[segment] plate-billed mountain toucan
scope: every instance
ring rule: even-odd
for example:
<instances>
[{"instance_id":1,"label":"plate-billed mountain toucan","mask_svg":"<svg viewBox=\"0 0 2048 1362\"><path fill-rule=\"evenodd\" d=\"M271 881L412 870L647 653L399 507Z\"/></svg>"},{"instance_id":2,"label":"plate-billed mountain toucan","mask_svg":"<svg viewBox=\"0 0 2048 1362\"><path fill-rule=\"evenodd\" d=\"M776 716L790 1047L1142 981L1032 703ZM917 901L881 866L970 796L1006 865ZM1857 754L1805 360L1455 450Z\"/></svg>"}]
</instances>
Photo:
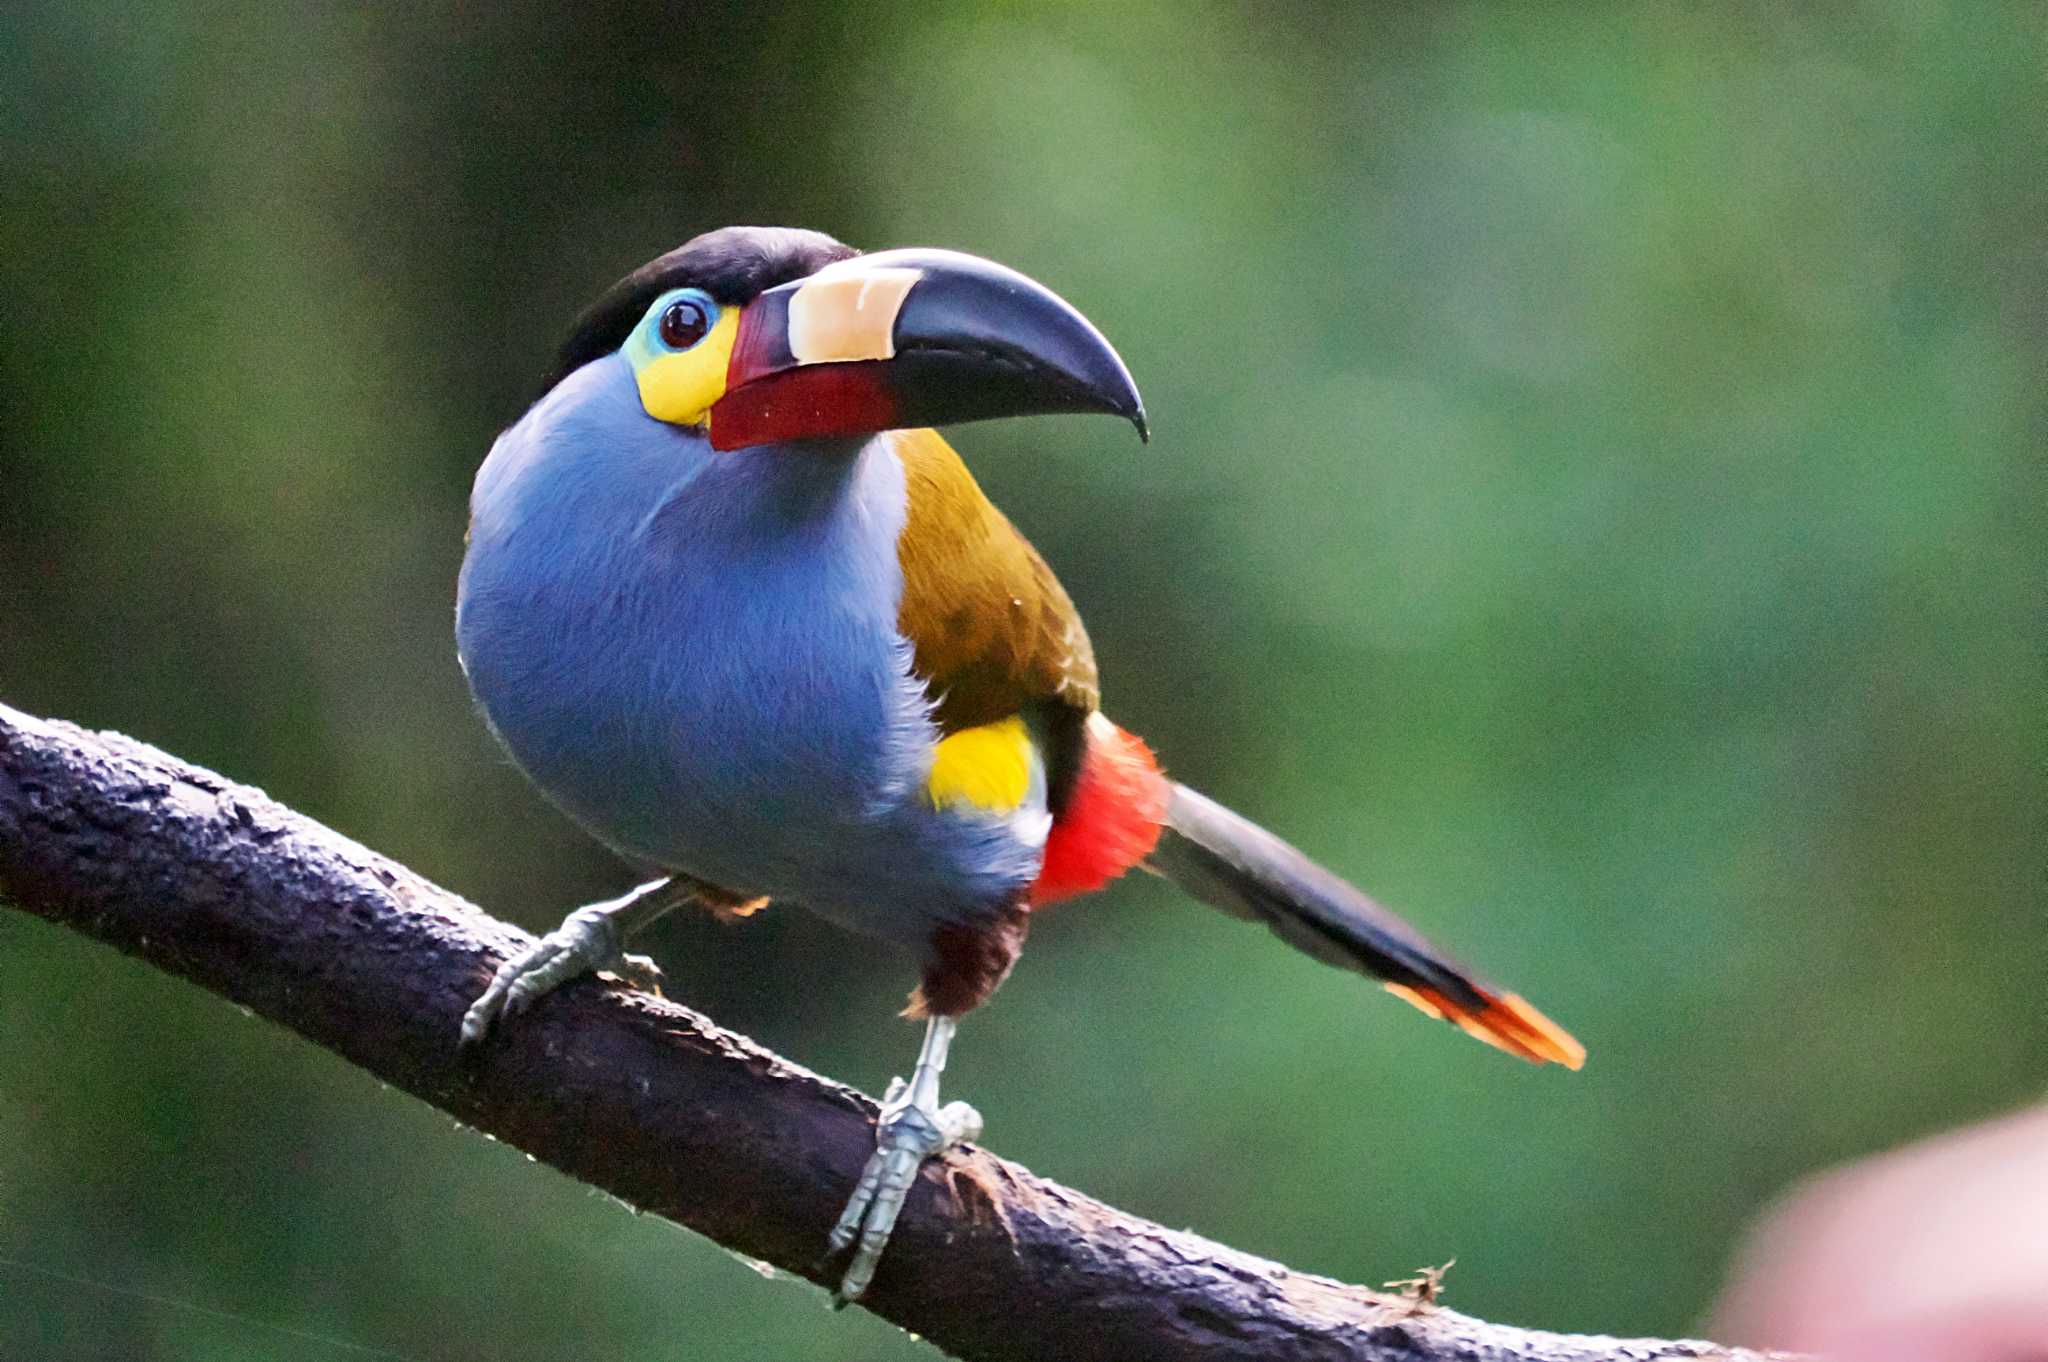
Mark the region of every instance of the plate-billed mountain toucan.
<instances>
[{"instance_id":1,"label":"plate-billed mountain toucan","mask_svg":"<svg viewBox=\"0 0 2048 1362\"><path fill-rule=\"evenodd\" d=\"M522 957L505 963L463 1021L468 1044L563 981L594 968L651 981L652 964L622 951L627 933L685 900L728 915L789 899L843 927L920 951L923 971L908 1012L928 1023L911 1081L890 1086L872 1156L830 1241L852 1254L839 1295L862 1294L922 1160L980 1132L980 1117L963 1102L938 1106L938 1083L957 1020L989 997L1014 965L1036 910L1145 867L1231 915L1263 922L1301 951L1384 982L1387 990L1515 1056L1579 1067L1580 1044L1520 998L1481 982L1363 894L1265 831L1163 775L1149 748L1102 713L1092 647L1070 600L1044 561L982 492L934 424L1059 411L1113 413L1147 432L1140 396L1116 351L1076 309L1023 275L966 254L918 249L862 255L823 234L789 229L731 228L705 234L627 275L577 320L538 399L496 442L475 481L456 620L461 663L491 727L525 773L586 831L666 877L575 913Z\"/></svg>"}]
</instances>

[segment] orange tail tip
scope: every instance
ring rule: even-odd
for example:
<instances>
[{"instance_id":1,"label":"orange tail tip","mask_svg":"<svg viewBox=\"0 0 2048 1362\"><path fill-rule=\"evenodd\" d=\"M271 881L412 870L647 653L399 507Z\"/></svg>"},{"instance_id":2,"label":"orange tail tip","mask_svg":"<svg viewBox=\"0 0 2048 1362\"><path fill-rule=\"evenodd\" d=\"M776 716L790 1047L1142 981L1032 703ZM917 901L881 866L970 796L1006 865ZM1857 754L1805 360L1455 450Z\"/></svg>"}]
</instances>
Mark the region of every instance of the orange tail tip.
<instances>
[{"instance_id":1,"label":"orange tail tip","mask_svg":"<svg viewBox=\"0 0 2048 1362\"><path fill-rule=\"evenodd\" d=\"M1556 1062L1575 1072L1583 1066L1586 1051L1580 1042L1516 994L1487 995L1485 1004L1474 1011L1430 988L1389 982L1382 987L1434 1018L1448 1020L1478 1040L1533 1063Z\"/></svg>"}]
</instances>

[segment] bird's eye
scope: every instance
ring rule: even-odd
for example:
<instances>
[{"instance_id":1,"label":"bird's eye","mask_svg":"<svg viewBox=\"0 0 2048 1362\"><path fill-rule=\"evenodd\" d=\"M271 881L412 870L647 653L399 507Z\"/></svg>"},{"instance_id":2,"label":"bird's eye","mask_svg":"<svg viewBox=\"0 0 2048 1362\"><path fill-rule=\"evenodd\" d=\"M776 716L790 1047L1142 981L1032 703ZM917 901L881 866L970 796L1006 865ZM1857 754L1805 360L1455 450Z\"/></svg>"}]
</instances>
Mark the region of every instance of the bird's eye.
<instances>
[{"instance_id":1,"label":"bird's eye","mask_svg":"<svg viewBox=\"0 0 2048 1362\"><path fill-rule=\"evenodd\" d=\"M674 299L663 311L658 324L660 338L664 344L675 350L685 350L697 344L710 330L712 322L708 309L700 302L688 297Z\"/></svg>"}]
</instances>

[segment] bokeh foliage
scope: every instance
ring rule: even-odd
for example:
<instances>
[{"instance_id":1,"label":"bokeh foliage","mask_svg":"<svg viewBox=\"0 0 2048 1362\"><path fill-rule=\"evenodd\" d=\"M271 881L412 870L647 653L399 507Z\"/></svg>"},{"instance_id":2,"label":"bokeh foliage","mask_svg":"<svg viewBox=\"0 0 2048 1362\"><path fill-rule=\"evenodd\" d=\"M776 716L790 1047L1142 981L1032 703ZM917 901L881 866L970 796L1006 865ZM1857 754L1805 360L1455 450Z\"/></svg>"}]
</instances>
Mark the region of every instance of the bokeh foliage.
<instances>
[{"instance_id":1,"label":"bokeh foliage","mask_svg":"<svg viewBox=\"0 0 2048 1362\"><path fill-rule=\"evenodd\" d=\"M982 1106L995 1149L1135 1210L1331 1275L1374 1282L1456 1254L1453 1305L1546 1327L1667 1332L1695 1323L1739 1227L1790 1178L2040 1093L2048 1044L2043 669L2048 36L2031 4L1480 5L307 5L20 1L0 29L0 700L135 734L253 783L536 929L628 876L526 790L469 712L448 635L469 475L583 300L642 258L725 221L804 222L867 245L940 244L983 252L1048 280L1119 342L1156 416L1150 448L1109 422L1035 420L958 436L991 491L1059 567L1093 626L1112 708L1186 777L1289 833L1571 1024L1593 1051L1584 1074L1526 1070L1147 882L1043 922L1018 975L962 1035L949 1090ZM18 914L0 915L0 1356L41 1359L350 1356L195 1304L414 1357L918 1358L930 1350L528 1163L220 1002ZM911 1058L906 961L785 910L734 928L675 921L652 941L681 997L824 1070L877 1089Z\"/></svg>"}]
</instances>

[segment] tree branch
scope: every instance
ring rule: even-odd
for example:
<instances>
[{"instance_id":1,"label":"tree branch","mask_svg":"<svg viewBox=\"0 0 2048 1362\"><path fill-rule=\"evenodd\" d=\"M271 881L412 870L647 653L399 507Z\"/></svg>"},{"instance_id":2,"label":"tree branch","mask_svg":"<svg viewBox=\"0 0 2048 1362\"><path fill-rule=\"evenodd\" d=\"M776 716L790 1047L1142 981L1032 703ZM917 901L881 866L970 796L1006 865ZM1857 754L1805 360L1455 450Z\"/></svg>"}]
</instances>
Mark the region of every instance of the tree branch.
<instances>
[{"instance_id":1,"label":"tree branch","mask_svg":"<svg viewBox=\"0 0 2048 1362\"><path fill-rule=\"evenodd\" d=\"M0 705L0 900L101 940L254 1010L456 1117L622 1199L794 1274L826 1282L816 1259L872 1143L874 1103L668 1001L586 981L553 995L465 1061L453 1045L460 1017L499 959L531 939L399 866L262 795L125 737L34 718ZM963 1358L999 1362L1024 1359L1527 1360L1758 1358L1698 1342L1627 1341L1516 1330L1318 1278L1132 1217L970 1146L924 1170L864 1305Z\"/></svg>"}]
</instances>

